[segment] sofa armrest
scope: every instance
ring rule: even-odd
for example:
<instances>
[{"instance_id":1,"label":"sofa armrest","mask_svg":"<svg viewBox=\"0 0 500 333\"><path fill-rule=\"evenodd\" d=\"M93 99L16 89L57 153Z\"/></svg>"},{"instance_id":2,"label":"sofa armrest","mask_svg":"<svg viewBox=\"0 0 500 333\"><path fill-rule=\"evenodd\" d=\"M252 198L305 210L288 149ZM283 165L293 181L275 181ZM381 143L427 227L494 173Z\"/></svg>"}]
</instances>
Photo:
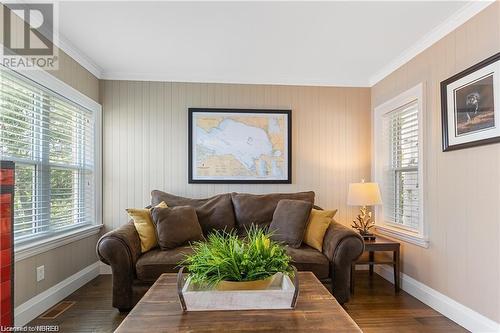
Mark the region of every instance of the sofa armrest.
<instances>
[{"instance_id":1,"label":"sofa armrest","mask_svg":"<svg viewBox=\"0 0 500 333\"><path fill-rule=\"evenodd\" d=\"M364 242L362 237L357 233L351 229L341 224L334 221L329 227L325 235L323 245L323 252L330 262L330 266L332 282L332 293L341 304L347 302L350 297L351 269L352 263L360 257L364 250Z\"/></svg>"},{"instance_id":2,"label":"sofa armrest","mask_svg":"<svg viewBox=\"0 0 500 333\"><path fill-rule=\"evenodd\" d=\"M121 311L130 310L133 306L133 301L132 284L136 275L136 271L135 267L137 260L141 254L141 245L139 236L133 223L128 223L103 235L99 240L96 248L99 259L103 262L111 266L113 281L113 306Z\"/></svg>"}]
</instances>

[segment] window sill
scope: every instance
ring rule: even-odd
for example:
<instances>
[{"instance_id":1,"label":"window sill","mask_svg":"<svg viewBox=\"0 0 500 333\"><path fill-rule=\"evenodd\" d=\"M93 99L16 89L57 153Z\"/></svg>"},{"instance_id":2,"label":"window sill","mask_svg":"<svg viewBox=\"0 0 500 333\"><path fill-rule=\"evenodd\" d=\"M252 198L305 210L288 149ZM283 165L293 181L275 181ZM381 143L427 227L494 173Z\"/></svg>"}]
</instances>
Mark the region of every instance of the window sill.
<instances>
[{"instance_id":1,"label":"window sill","mask_svg":"<svg viewBox=\"0 0 500 333\"><path fill-rule=\"evenodd\" d=\"M82 239L99 233L99 232L103 225L92 225L73 230L63 233L24 244L15 247L14 251L15 253L15 262L20 261L39 254Z\"/></svg>"},{"instance_id":2,"label":"window sill","mask_svg":"<svg viewBox=\"0 0 500 333\"><path fill-rule=\"evenodd\" d=\"M394 238L398 239L402 241L416 245L422 247L427 248L429 247L429 243L428 239L417 234L409 231L385 225L377 225L375 226L377 233Z\"/></svg>"}]
</instances>

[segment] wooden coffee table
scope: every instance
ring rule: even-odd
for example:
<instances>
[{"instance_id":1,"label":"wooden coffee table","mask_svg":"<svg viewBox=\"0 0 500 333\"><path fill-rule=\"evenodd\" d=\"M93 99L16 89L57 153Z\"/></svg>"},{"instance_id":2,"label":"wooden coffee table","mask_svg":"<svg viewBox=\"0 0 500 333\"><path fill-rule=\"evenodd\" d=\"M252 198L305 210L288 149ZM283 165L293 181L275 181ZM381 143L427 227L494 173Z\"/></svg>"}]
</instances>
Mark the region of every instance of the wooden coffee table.
<instances>
[{"instance_id":1,"label":"wooden coffee table","mask_svg":"<svg viewBox=\"0 0 500 333\"><path fill-rule=\"evenodd\" d=\"M295 310L268 310L183 312L177 295L176 274L162 274L139 302L131 311L115 332L139 332L143 333L166 332L225 332L229 331L262 332L339 332L361 332L359 327L315 276L310 272L299 272L300 288L297 304Z\"/></svg>"}]
</instances>

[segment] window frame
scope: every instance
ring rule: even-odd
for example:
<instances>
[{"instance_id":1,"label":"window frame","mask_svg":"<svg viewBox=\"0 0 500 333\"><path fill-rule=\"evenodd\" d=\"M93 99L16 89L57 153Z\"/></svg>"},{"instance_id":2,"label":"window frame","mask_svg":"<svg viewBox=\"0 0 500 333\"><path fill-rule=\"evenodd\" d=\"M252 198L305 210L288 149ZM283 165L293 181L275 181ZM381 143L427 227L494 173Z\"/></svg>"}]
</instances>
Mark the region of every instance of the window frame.
<instances>
[{"instance_id":1,"label":"window frame","mask_svg":"<svg viewBox=\"0 0 500 333\"><path fill-rule=\"evenodd\" d=\"M424 216L425 215L424 204L425 199L424 195L425 181L424 175L425 159L424 151L425 127L425 115L424 84L420 83L395 97L375 107L373 112L372 149L372 178L384 188L384 165L388 158L387 153L387 149L384 145L385 138L382 135L385 115L417 100L418 110L417 114L418 124L418 155L419 213L419 226L416 230L390 221L386 221L384 217L384 204L375 207L375 228L378 233L395 238L423 247L427 248L429 244L427 233L427 229Z\"/></svg>"},{"instance_id":2,"label":"window frame","mask_svg":"<svg viewBox=\"0 0 500 333\"><path fill-rule=\"evenodd\" d=\"M97 234L103 226L102 223L102 106L94 100L45 71L38 69L30 70L15 70L14 72L73 102L81 106L94 113L95 117L94 144L94 214L93 223L80 226L76 226L63 231L52 233L44 237L34 238L30 241L22 240L14 243L15 261L19 261L78 240ZM12 70L3 67L2 70Z\"/></svg>"}]
</instances>

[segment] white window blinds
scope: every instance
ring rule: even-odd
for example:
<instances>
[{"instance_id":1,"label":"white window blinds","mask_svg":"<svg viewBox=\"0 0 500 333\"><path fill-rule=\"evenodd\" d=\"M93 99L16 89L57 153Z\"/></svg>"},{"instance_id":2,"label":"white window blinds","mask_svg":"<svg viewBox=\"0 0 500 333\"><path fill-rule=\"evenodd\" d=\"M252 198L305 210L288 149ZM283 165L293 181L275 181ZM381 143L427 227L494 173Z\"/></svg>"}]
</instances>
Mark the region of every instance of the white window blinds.
<instances>
[{"instance_id":1,"label":"white window blinds","mask_svg":"<svg viewBox=\"0 0 500 333\"><path fill-rule=\"evenodd\" d=\"M387 159L385 165L383 185L384 217L385 221L399 225L415 231L419 231L419 169L419 133L418 110L418 101L413 101L393 111L387 113L383 116L384 142Z\"/></svg>"},{"instance_id":2,"label":"white window blinds","mask_svg":"<svg viewBox=\"0 0 500 333\"><path fill-rule=\"evenodd\" d=\"M15 179L14 230L16 242L43 236L89 224L94 223L94 176L95 114L81 106L76 104L24 77L3 68L0 75L0 159L15 161Z\"/></svg>"}]
</instances>

